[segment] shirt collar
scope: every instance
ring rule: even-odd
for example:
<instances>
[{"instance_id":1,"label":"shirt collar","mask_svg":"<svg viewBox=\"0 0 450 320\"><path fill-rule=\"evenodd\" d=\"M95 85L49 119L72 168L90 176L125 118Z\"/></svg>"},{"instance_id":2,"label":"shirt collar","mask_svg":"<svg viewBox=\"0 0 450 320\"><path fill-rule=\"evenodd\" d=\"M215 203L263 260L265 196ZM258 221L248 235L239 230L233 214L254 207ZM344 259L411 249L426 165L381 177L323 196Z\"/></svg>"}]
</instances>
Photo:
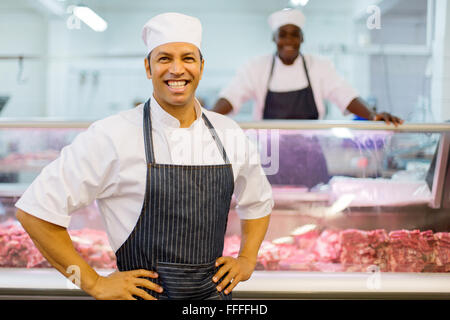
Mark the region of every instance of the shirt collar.
<instances>
[{"instance_id":1,"label":"shirt collar","mask_svg":"<svg viewBox=\"0 0 450 320\"><path fill-rule=\"evenodd\" d=\"M164 110L159 104L153 96L152 96L150 101L151 111L152 118L156 120L156 124L162 124L165 126L172 128L180 128L180 124L179 120L174 117ZM199 102L196 98L194 103L196 115L196 120L192 123L191 127L195 125L201 119L202 113L202 109Z\"/></svg>"},{"instance_id":2,"label":"shirt collar","mask_svg":"<svg viewBox=\"0 0 450 320\"><path fill-rule=\"evenodd\" d=\"M276 56L275 54L275 61L277 65L282 65L286 67L291 67L296 66L300 63L302 63L302 59L301 54L298 55L294 61L294 63L290 65L285 65L277 54Z\"/></svg>"}]
</instances>

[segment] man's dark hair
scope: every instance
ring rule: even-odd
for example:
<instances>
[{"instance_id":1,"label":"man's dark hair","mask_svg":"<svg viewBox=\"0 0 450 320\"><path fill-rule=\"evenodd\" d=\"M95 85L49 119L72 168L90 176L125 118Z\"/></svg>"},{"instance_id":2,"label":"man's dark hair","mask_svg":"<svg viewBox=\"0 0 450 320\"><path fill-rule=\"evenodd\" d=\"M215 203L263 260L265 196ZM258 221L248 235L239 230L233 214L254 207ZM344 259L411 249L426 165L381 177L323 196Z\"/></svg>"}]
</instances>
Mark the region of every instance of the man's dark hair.
<instances>
[{"instance_id":1,"label":"man's dark hair","mask_svg":"<svg viewBox=\"0 0 450 320\"><path fill-rule=\"evenodd\" d=\"M152 50L147 56L148 63L149 67L150 75L151 73L150 58L150 56L152 52ZM201 61L203 61L203 57L202 53L200 49L197 50L199 50L200 60Z\"/></svg>"}]
</instances>

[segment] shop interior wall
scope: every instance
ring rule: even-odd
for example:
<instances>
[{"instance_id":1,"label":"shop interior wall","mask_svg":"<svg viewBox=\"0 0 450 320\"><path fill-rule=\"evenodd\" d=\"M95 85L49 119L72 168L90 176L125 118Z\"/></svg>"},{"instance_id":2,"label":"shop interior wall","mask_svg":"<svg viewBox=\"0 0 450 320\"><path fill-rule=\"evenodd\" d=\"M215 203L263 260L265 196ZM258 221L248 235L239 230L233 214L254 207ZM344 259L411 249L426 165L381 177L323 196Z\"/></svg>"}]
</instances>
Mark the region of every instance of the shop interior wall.
<instances>
[{"instance_id":1,"label":"shop interior wall","mask_svg":"<svg viewBox=\"0 0 450 320\"><path fill-rule=\"evenodd\" d=\"M150 96L152 90L150 81L146 79L143 64L146 50L140 39L140 31L146 20L153 15L168 10L160 5L148 11L102 9L99 13L109 22L109 28L103 33L96 33L83 24L80 29L67 30L65 18L48 17L31 10L12 11L2 10L0 22L0 55L22 55L48 57L49 59L25 60L22 74L17 60L0 60L0 94L10 94L12 98L0 117L28 117L32 116L97 119L133 107L136 102L142 102ZM332 60L340 74L367 100L375 95L378 108L396 113L405 118L411 117L411 110L419 104L420 95L428 94L428 81L425 74L428 58L420 56L383 56L369 55L353 50L357 45L361 27L353 19L354 4L331 8L309 5L304 9L308 19L305 31L304 53L320 54ZM274 1L272 5L266 5L255 10L249 6L223 8L219 11L211 7L200 10L183 9L185 13L199 16L204 26L204 54L206 61L206 69L198 90L198 97L202 99L206 107L212 107L220 89L230 81L238 67L254 56L274 52L274 46L266 19L271 12L280 8L282 1ZM425 25L410 18L403 21L414 23L415 32L411 35L409 23L400 23L392 16L391 21L397 21L394 34L391 30L389 19L383 19L385 34L382 28L376 36L372 31L362 30L371 34L373 43L379 43L414 37L409 42L422 41ZM333 105L329 105L327 119L347 119ZM248 104L236 120L250 120L252 104ZM390 77L388 83L383 79Z\"/></svg>"},{"instance_id":2,"label":"shop interior wall","mask_svg":"<svg viewBox=\"0 0 450 320\"><path fill-rule=\"evenodd\" d=\"M20 72L18 60L14 59L0 59L0 96L10 96L10 100L1 114L0 117L36 117L45 115L46 100L47 74L48 74L45 60L41 59L25 59L23 63L23 72ZM47 22L46 18L29 9L22 9L20 10L0 10L0 56L15 56L20 55L38 57L45 55L47 51Z\"/></svg>"}]
</instances>

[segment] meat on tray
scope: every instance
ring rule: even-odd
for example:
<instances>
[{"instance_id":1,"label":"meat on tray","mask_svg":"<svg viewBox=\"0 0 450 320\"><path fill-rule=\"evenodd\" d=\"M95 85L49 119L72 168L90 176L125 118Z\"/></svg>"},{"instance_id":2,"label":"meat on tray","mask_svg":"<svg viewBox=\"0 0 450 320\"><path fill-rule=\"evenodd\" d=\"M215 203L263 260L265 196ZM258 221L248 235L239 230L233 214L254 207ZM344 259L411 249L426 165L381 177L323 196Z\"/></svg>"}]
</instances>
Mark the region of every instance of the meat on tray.
<instances>
[{"instance_id":1,"label":"meat on tray","mask_svg":"<svg viewBox=\"0 0 450 320\"><path fill-rule=\"evenodd\" d=\"M307 224L294 230L291 234L293 237L298 248L304 250L311 250L314 246L320 234L320 233L316 225L311 224Z\"/></svg>"},{"instance_id":2,"label":"meat on tray","mask_svg":"<svg viewBox=\"0 0 450 320\"><path fill-rule=\"evenodd\" d=\"M338 230L324 230L320 232L318 228L313 225L307 225L295 230L290 236L268 241L263 241L258 253L257 270L282 270L305 271L334 272L367 272L369 267L377 266L381 272L450 272L450 233L414 230L396 230L389 233L382 229L372 230L367 231L354 229ZM11 220L0 225L0 267L39 268L52 267L36 248L33 242L18 222ZM114 253L109 245L106 233L99 230L82 229L78 230L68 230L75 248L91 267L109 269L116 268L116 261ZM237 234L225 238L223 255L237 257L239 252L241 239Z\"/></svg>"},{"instance_id":3,"label":"meat on tray","mask_svg":"<svg viewBox=\"0 0 450 320\"><path fill-rule=\"evenodd\" d=\"M0 267L33 268L48 268L52 267L35 246L33 242L21 225L13 221L10 221L0 224ZM116 268L116 262L114 253L109 245L107 237L105 232L97 230L85 229L79 230L68 230L71 237L75 248L91 267L102 269Z\"/></svg>"},{"instance_id":4,"label":"meat on tray","mask_svg":"<svg viewBox=\"0 0 450 320\"><path fill-rule=\"evenodd\" d=\"M435 236L436 243L433 247L433 256L435 259L435 272L450 272L450 233L436 233Z\"/></svg>"},{"instance_id":5,"label":"meat on tray","mask_svg":"<svg viewBox=\"0 0 450 320\"><path fill-rule=\"evenodd\" d=\"M11 221L0 225L0 267L15 267L28 268L51 267L47 261L41 254L35 246L33 242L26 232L24 231L22 227Z\"/></svg>"},{"instance_id":6,"label":"meat on tray","mask_svg":"<svg viewBox=\"0 0 450 320\"><path fill-rule=\"evenodd\" d=\"M339 262L341 251L340 232L335 230L324 230L320 235L317 240L313 248L314 252L318 257L321 262L327 263L335 263Z\"/></svg>"},{"instance_id":7,"label":"meat on tray","mask_svg":"<svg viewBox=\"0 0 450 320\"><path fill-rule=\"evenodd\" d=\"M389 258L388 264L390 271L399 272L420 272L424 269L426 261L423 257L422 251L420 248L420 242L421 232L418 230L409 231L405 230L401 230L397 231L393 231L389 233L389 245L387 249Z\"/></svg>"},{"instance_id":8,"label":"meat on tray","mask_svg":"<svg viewBox=\"0 0 450 320\"><path fill-rule=\"evenodd\" d=\"M75 248L91 267L96 268L104 268L109 269L116 268L116 257L109 244L106 233L104 231L89 229L81 229L79 230L69 230L69 234L74 244Z\"/></svg>"},{"instance_id":9,"label":"meat on tray","mask_svg":"<svg viewBox=\"0 0 450 320\"><path fill-rule=\"evenodd\" d=\"M380 271L388 271L387 266L387 258L385 249L389 241L387 233L383 230L379 230L365 231L353 229L349 229L341 232L340 235L340 241L342 249L340 256L340 261L345 271L358 272L366 271L369 266L376 265L380 268Z\"/></svg>"},{"instance_id":10,"label":"meat on tray","mask_svg":"<svg viewBox=\"0 0 450 320\"><path fill-rule=\"evenodd\" d=\"M257 270L281 270L304 271L337 272L364 272L373 271L373 265L381 272L450 272L450 233L434 233L430 230L425 231L413 230L396 230L388 233L383 229L371 230L367 231L354 229L339 230L325 230L319 233L317 229L309 227L293 232L290 236L271 241L264 241L259 252ZM225 239L224 255L231 251L237 254L239 250L240 238L235 235ZM231 243L232 238L233 250L228 249L226 245Z\"/></svg>"}]
</instances>

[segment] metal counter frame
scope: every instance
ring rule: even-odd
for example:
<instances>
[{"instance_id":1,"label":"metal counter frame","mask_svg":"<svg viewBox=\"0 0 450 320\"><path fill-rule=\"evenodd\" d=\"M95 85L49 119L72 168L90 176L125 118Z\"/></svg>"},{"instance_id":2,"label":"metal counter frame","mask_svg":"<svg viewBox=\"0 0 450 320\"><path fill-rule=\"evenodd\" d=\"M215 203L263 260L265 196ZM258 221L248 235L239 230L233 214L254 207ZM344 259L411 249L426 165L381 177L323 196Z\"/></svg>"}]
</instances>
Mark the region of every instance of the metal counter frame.
<instances>
[{"instance_id":1,"label":"metal counter frame","mask_svg":"<svg viewBox=\"0 0 450 320\"><path fill-rule=\"evenodd\" d=\"M238 285L233 292L233 299L256 299L260 300L293 299L450 299L450 274L430 273L375 273L339 272L333 273L317 272L255 271L251 279ZM73 285L55 269L35 269L5 268L0 270L0 299L93 299L89 295ZM97 270L100 274L105 276L114 270Z\"/></svg>"}]
</instances>

